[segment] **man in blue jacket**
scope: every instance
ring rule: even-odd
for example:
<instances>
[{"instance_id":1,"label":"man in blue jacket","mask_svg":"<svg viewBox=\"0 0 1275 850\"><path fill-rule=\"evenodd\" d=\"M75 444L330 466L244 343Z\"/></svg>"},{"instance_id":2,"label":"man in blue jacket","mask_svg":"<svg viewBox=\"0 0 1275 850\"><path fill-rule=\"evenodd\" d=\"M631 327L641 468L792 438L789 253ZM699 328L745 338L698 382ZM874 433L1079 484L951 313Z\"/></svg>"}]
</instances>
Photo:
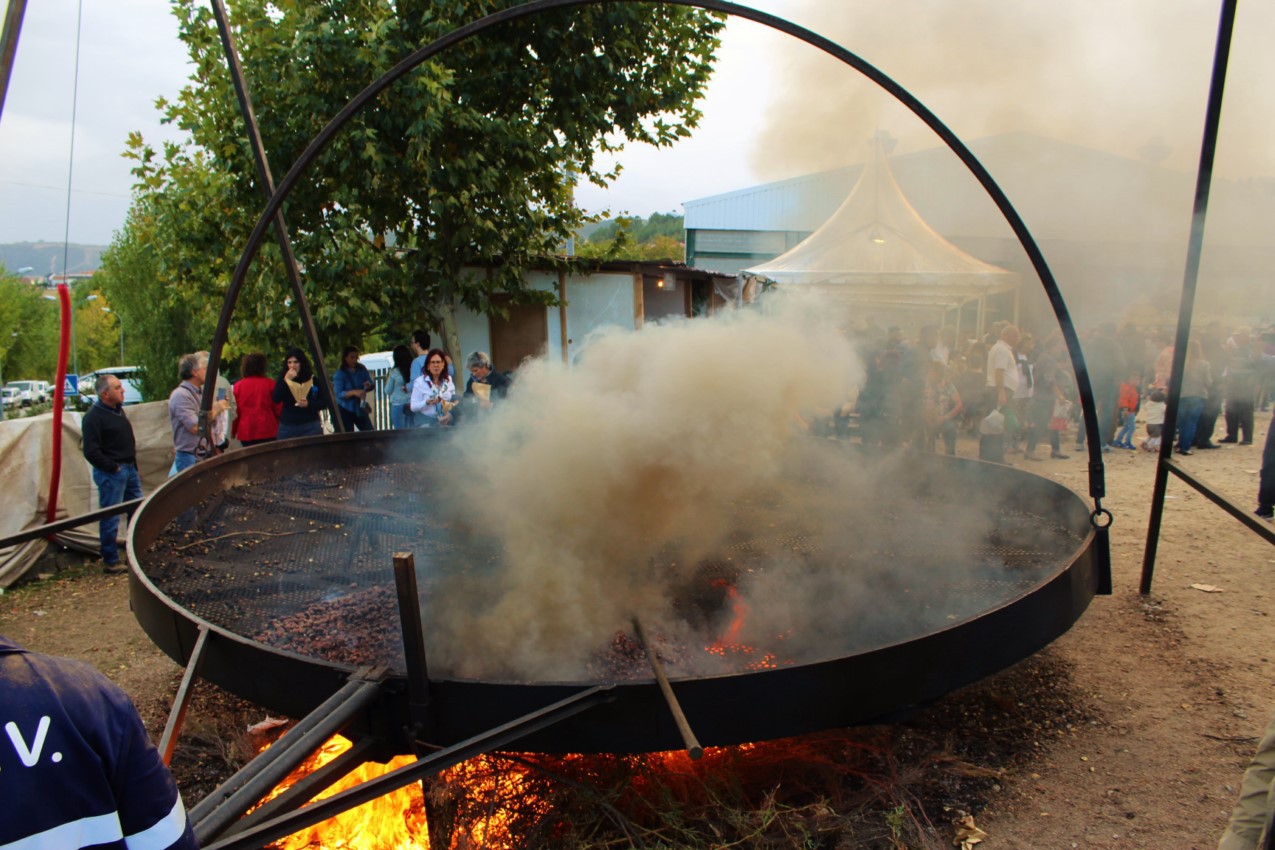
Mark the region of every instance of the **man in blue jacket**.
<instances>
[{"instance_id":1,"label":"man in blue jacket","mask_svg":"<svg viewBox=\"0 0 1275 850\"><path fill-rule=\"evenodd\" d=\"M105 848L109 850L193 850L198 847L175 782L147 734L130 697L88 664L28 651L0 636L0 725L5 733L0 740L0 848Z\"/></svg>"}]
</instances>

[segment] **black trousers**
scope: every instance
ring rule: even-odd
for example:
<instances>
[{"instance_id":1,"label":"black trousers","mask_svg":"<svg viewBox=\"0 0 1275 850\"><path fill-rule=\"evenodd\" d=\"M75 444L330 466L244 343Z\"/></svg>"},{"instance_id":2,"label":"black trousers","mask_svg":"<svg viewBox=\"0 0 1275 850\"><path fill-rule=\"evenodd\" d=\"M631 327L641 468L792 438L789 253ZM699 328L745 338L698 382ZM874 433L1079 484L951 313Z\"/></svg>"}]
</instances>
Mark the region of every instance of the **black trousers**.
<instances>
[{"instance_id":1,"label":"black trousers","mask_svg":"<svg viewBox=\"0 0 1275 850\"><path fill-rule=\"evenodd\" d=\"M338 408L346 432L351 433L356 429L362 431L375 430L375 427L366 411L361 408L358 414L352 413L343 407Z\"/></svg>"},{"instance_id":2,"label":"black trousers","mask_svg":"<svg viewBox=\"0 0 1275 850\"><path fill-rule=\"evenodd\" d=\"M1222 405L1221 399L1213 397L1214 391L1210 389L1211 397L1205 401L1205 405L1198 422L1196 434L1193 443L1195 447L1203 447L1210 444L1213 433L1216 429L1217 421L1221 413Z\"/></svg>"},{"instance_id":3,"label":"black trousers","mask_svg":"<svg viewBox=\"0 0 1275 850\"><path fill-rule=\"evenodd\" d=\"M1238 441L1244 443L1251 444L1254 436L1254 401L1250 399L1227 399L1226 403L1225 416L1228 442Z\"/></svg>"}]
</instances>

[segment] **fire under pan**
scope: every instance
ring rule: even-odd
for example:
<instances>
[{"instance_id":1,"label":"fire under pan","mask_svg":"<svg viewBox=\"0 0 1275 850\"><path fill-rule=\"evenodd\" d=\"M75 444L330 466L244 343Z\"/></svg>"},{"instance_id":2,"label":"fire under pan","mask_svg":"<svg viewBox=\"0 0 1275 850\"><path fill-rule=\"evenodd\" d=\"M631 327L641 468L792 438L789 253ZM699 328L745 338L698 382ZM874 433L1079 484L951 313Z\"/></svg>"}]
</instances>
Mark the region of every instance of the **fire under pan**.
<instances>
[{"instance_id":1,"label":"fire under pan","mask_svg":"<svg viewBox=\"0 0 1275 850\"><path fill-rule=\"evenodd\" d=\"M450 591L496 581L505 561L499 541L428 510L448 495L447 477L428 461L447 450L433 432L374 432L299 440L222 455L167 483L141 507L130 530L133 610L150 637L179 664L189 660L201 625L214 635L202 661L202 676L251 701L293 716L304 716L336 692L358 668L384 669L391 685L357 723L384 741L398 739L408 697L391 555L405 550L415 557L429 671L428 719L422 740L448 745L543 708L595 684L613 684L616 699L518 742L519 749L554 751L640 751L677 748L682 740L640 648L620 632L574 674L541 681L523 676L460 677L431 646L442 608L483 604ZM1006 467L925 454L901 461L900 474L916 483L907 502L883 500L871 527L830 536L768 498L740 508L740 521L714 555L675 572L676 550L657 552L651 574L668 577L671 619L691 624L677 640L646 624L686 717L703 745L725 745L881 720L965 685L1027 657L1067 630L1085 609L1097 589L1088 509L1076 494L1050 481ZM757 582L774 581L787 570L814 577L813 592L787 609L789 618L752 647L730 639L740 611L736 597ZM863 591L837 599L832 611L814 612L814 601L830 597L831 578L870 573ZM962 510L972 493L993 493L990 511Z\"/></svg>"}]
</instances>

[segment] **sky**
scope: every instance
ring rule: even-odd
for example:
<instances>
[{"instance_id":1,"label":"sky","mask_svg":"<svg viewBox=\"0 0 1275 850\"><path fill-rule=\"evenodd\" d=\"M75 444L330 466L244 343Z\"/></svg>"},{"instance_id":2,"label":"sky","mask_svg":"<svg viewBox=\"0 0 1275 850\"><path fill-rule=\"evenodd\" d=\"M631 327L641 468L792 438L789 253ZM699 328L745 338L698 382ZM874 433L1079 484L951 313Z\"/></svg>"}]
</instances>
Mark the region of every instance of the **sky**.
<instances>
[{"instance_id":1,"label":"sky","mask_svg":"<svg viewBox=\"0 0 1275 850\"><path fill-rule=\"evenodd\" d=\"M1164 166L1190 173L1196 165L1219 6L1211 0L1072 0L1050 4L1003 0L755 0L750 5L811 29L854 51L909 89L965 140L1011 131L1032 132L1130 157L1158 149ZM174 97L190 71L164 0L83 0L77 96L75 72L77 0L29 2L0 127L0 242L61 240L106 245L124 220L133 179L122 153L129 131L139 130L152 145L174 136L152 105L157 97ZM729 23L701 123L692 138L664 151L636 147L621 154L625 173L609 191L582 186L576 200L588 209L630 213L679 212L688 200L864 160L870 135L882 128L900 140L896 154L931 147L938 141L923 125L859 75L819 51L774 30L736 18ZM1275 3L1240 4L1216 172L1230 178L1275 176L1275 131L1268 95L1275 59L1261 44L1275 23ZM67 211L68 171L72 188Z\"/></svg>"}]
</instances>

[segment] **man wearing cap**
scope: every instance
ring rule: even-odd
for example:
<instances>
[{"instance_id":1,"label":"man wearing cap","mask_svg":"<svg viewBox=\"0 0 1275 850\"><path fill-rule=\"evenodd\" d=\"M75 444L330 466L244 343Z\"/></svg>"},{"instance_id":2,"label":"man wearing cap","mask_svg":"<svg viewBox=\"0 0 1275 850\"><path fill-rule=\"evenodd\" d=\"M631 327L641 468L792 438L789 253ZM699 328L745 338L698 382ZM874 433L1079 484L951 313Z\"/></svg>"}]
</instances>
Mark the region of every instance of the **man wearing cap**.
<instances>
[{"instance_id":1,"label":"man wearing cap","mask_svg":"<svg viewBox=\"0 0 1275 850\"><path fill-rule=\"evenodd\" d=\"M83 455L92 466L92 476L99 493L99 505L104 508L142 497L140 478L136 464L136 448L134 434L123 408L124 389L118 378L112 375L98 375L95 387L98 398L82 420ZM122 573L124 569L119 563L117 536L120 518L118 514L101 520L99 528L100 546L104 572L108 574Z\"/></svg>"}]
</instances>

